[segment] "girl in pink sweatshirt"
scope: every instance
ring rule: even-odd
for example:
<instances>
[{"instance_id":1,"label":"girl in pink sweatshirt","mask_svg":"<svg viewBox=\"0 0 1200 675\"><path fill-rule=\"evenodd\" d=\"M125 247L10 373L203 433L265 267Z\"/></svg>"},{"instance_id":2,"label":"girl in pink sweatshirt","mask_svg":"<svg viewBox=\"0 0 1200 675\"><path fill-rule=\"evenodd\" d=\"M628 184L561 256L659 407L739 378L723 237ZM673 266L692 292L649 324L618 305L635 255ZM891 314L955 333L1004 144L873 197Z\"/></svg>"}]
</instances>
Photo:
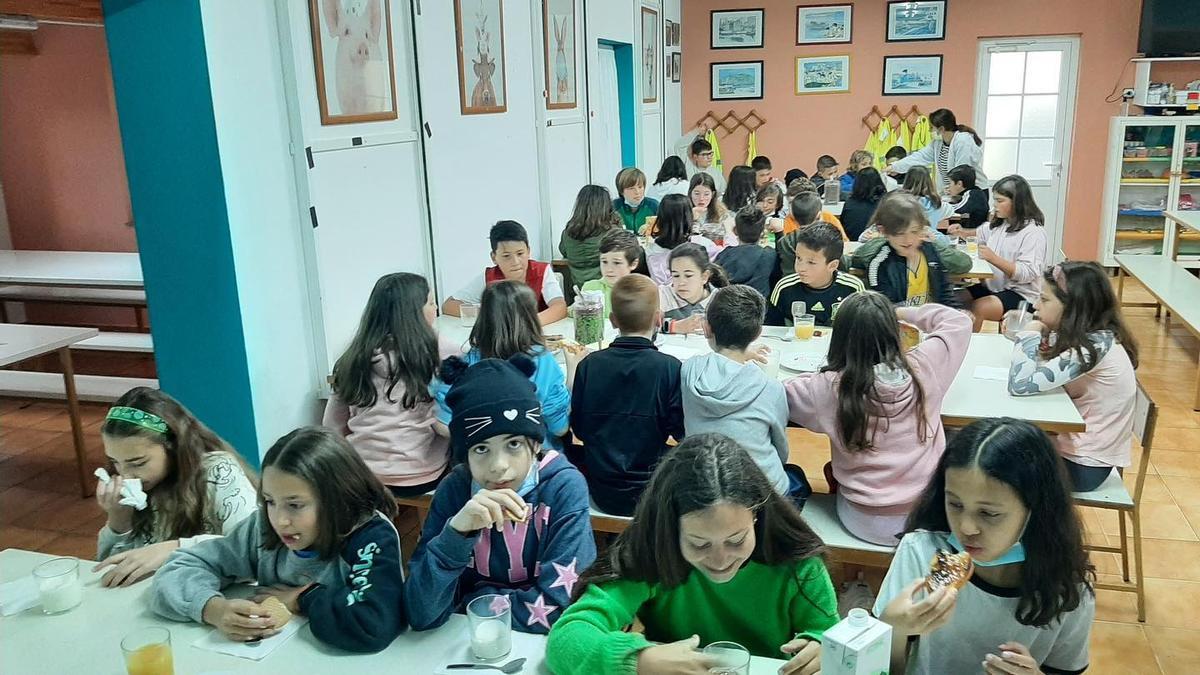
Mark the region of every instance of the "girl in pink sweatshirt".
<instances>
[{"instance_id":1,"label":"girl in pink sweatshirt","mask_svg":"<svg viewBox=\"0 0 1200 675\"><path fill-rule=\"evenodd\" d=\"M993 277L984 283L970 286L965 291L967 297L963 298L975 318L974 330L978 332L984 320L1000 321L1006 312L1017 309L1023 299L1031 305L1036 301L1039 291L1038 281L1046 265L1048 244L1044 226L1044 216L1034 200L1028 182L1020 175L1011 175L998 180L992 188L995 210L993 218L976 230L980 258L990 264L993 270Z\"/></svg>"},{"instance_id":2,"label":"girl in pink sweatshirt","mask_svg":"<svg viewBox=\"0 0 1200 675\"><path fill-rule=\"evenodd\" d=\"M868 291L853 294L839 305L826 364L818 373L800 375L785 382L791 421L830 437L832 473L836 484L838 513L843 525L856 537L882 545L895 545L908 515L935 470L946 444L940 413L943 400L965 356L971 335L971 322L965 313L934 303L915 308L895 308L880 292ZM897 318L927 334L917 347L905 353L901 344Z\"/></svg>"},{"instance_id":3,"label":"girl in pink sweatshirt","mask_svg":"<svg viewBox=\"0 0 1200 675\"><path fill-rule=\"evenodd\" d=\"M1113 468L1131 465L1131 440L1136 394L1137 344L1121 316L1119 305L1105 271L1097 263L1067 261L1044 273L1036 316L1017 333L1008 382L1009 393L1016 396L1030 395L1062 387L1074 402L1087 427L1084 432L1056 434L1053 439L1066 464L1075 491L1094 491L1111 473Z\"/></svg>"},{"instance_id":4,"label":"girl in pink sweatshirt","mask_svg":"<svg viewBox=\"0 0 1200 675\"><path fill-rule=\"evenodd\" d=\"M394 273L381 277L374 286L353 341L334 366L331 396L324 412L323 424L343 434L373 472L397 496L413 496L432 491L448 470L448 439L436 433L435 401L429 389L440 360L462 352L456 344L439 338L433 328L438 306L424 277L409 273Z\"/></svg>"}]
</instances>

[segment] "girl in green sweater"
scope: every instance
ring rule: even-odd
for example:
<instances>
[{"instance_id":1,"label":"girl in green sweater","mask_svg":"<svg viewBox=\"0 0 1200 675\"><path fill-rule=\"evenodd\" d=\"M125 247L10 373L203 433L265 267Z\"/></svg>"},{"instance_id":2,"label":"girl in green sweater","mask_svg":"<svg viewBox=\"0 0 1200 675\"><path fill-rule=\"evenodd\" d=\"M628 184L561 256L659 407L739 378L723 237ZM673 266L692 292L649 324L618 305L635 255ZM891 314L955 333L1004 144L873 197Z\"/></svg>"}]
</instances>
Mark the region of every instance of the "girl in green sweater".
<instances>
[{"instance_id":1,"label":"girl in green sweater","mask_svg":"<svg viewBox=\"0 0 1200 675\"><path fill-rule=\"evenodd\" d=\"M604 557L579 579L574 602L563 614L548 636L547 663L557 675L592 673L706 673L713 664L696 648L720 640L737 642L757 656L791 659L781 671L793 675L811 675L820 669L820 635L838 621L836 595L821 556L822 544L789 501L779 496L744 449L733 440L718 434L692 435L661 460L637 506L631 523ZM637 619L645 626L645 635L625 631Z\"/></svg>"}]
</instances>

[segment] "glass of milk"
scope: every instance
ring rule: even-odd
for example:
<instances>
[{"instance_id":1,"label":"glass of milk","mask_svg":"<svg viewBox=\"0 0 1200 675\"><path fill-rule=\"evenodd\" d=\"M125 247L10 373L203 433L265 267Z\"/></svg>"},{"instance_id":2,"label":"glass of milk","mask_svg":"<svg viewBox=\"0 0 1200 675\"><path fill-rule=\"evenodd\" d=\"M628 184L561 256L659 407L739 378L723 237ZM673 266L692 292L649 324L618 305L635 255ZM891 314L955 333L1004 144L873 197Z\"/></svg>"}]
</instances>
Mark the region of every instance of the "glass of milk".
<instances>
[{"instance_id":1,"label":"glass of milk","mask_svg":"<svg viewBox=\"0 0 1200 675\"><path fill-rule=\"evenodd\" d=\"M78 572L79 560L72 557L62 557L45 562L34 568L33 575L38 585L39 597L44 613L53 615L68 611L81 604L83 591Z\"/></svg>"},{"instance_id":2,"label":"glass of milk","mask_svg":"<svg viewBox=\"0 0 1200 675\"><path fill-rule=\"evenodd\" d=\"M708 671L711 675L749 675L750 654L748 649L734 642L721 641L709 644L703 650L703 654L711 659Z\"/></svg>"},{"instance_id":3,"label":"glass of milk","mask_svg":"<svg viewBox=\"0 0 1200 675\"><path fill-rule=\"evenodd\" d=\"M482 661L496 661L507 656L512 651L511 607L509 599L502 595L483 595L471 601L466 608L469 628L471 652L476 659Z\"/></svg>"}]
</instances>

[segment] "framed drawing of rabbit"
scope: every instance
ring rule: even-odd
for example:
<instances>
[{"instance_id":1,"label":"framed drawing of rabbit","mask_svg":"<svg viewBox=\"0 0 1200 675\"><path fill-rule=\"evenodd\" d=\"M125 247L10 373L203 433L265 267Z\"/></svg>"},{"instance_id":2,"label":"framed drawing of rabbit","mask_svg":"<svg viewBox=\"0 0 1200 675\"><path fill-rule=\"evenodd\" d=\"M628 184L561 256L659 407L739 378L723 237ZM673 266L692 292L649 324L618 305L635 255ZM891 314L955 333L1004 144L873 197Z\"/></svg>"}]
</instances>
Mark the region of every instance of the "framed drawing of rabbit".
<instances>
[{"instance_id":1,"label":"framed drawing of rabbit","mask_svg":"<svg viewBox=\"0 0 1200 675\"><path fill-rule=\"evenodd\" d=\"M459 70L461 111L463 115L498 113L507 112L507 107L502 6L502 0L453 0L455 14L458 66Z\"/></svg>"},{"instance_id":2,"label":"framed drawing of rabbit","mask_svg":"<svg viewBox=\"0 0 1200 675\"><path fill-rule=\"evenodd\" d=\"M570 109L576 107L575 0L546 0L543 5L543 27L546 97L548 109Z\"/></svg>"},{"instance_id":3,"label":"framed drawing of rabbit","mask_svg":"<svg viewBox=\"0 0 1200 675\"><path fill-rule=\"evenodd\" d=\"M390 15L391 0L309 0L311 30L318 99L322 124L327 125L396 119L397 115Z\"/></svg>"}]
</instances>

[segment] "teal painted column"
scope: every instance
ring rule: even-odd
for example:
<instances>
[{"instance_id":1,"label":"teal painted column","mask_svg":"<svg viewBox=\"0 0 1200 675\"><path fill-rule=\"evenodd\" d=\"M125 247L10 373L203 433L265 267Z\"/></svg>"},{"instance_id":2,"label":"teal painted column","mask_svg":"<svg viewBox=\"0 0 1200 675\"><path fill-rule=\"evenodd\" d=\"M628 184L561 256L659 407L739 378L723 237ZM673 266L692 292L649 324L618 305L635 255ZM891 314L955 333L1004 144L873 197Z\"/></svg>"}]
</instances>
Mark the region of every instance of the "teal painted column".
<instances>
[{"instance_id":1,"label":"teal painted column","mask_svg":"<svg viewBox=\"0 0 1200 675\"><path fill-rule=\"evenodd\" d=\"M256 467L259 461L248 368L199 3L194 0L104 0L105 25L141 263L145 279L160 385L233 446Z\"/></svg>"}]
</instances>

